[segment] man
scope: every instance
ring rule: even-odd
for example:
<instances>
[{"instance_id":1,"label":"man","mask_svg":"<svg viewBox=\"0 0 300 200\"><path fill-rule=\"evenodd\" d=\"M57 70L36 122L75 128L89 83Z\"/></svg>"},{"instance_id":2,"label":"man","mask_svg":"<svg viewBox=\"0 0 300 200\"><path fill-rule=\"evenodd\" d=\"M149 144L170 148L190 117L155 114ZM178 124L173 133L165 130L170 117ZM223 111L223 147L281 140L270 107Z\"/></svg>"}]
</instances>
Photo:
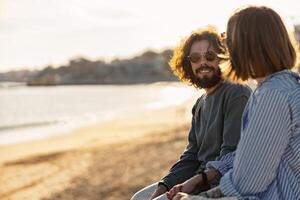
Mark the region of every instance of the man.
<instances>
[{"instance_id":1,"label":"man","mask_svg":"<svg viewBox=\"0 0 300 200\"><path fill-rule=\"evenodd\" d=\"M182 81L194 86L199 89L203 88L205 92L197 101L192 110L193 115L190 132L188 138L188 144L179 161L175 163L168 173L158 184L152 185L140 191L133 196L132 200L145 199L153 199L171 190L167 195L171 198L180 191L192 194L200 192L209 189L210 185L217 184L221 174L216 169L218 168L207 169L206 165L208 161L219 160L236 149L240 136L240 122L243 111L251 91L246 87L239 84L234 84L224 80L219 65L221 61L225 59L226 50L217 31L213 27L208 27L191 34L188 38L182 41L178 47L174 50L174 54L170 62L170 65L173 71ZM166 198L164 194L161 198Z\"/></svg>"}]
</instances>

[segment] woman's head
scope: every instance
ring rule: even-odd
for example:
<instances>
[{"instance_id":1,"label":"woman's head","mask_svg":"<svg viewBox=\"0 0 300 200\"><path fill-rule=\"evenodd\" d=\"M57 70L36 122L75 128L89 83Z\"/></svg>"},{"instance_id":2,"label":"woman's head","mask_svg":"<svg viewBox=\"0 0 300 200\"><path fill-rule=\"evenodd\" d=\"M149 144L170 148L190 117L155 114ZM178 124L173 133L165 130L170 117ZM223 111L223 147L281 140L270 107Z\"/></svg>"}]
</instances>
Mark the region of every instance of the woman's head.
<instances>
[{"instance_id":1,"label":"woman's head","mask_svg":"<svg viewBox=\"0 0 300 200\"><path fill-rule=\"evenodd\" d=\"M227 25L227 44L230 56L231 69L230 71L234 73L236 77L243 80L247 80L249 78L262 78L272 73L286 69L291 69L296 64L296 52L289 37L289 35L281 18L275 11L267 7L262 7L250 6L236 11L230 18Z\"/></svg>"}]
</instances>

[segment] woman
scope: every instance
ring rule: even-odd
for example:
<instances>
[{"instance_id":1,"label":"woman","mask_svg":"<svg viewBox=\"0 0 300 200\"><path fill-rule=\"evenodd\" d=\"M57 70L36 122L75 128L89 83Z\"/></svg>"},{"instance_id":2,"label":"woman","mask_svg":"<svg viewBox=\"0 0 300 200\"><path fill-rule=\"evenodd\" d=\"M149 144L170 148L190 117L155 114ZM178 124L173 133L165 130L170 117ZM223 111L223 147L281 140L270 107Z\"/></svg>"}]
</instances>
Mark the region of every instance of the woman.
<instances>
[{"instance_id":1,"label":"woman","mask_svg":"<svg viewBox=\"0 0 300 200\"><path fill-rule=\"evenodd\" d=\"M300 79L299 75L291 71L296 62L296 52L289 37L288 33L279 15L272 9L265 7L258 7L252 6L238 10L229 20L227 27L227 44L230 55L231 71L238 79L246 80L251 78L257 80L258 84L257 88L251 96L247 104L242 118L241 137L238 147L236 151L233 166L221 179L219 187L204 194L209 197L214 197L233 196L238 199L265 199L271 200L282 199L293 200L300 199ZM189 199L191 196L179 193L172 199Z\"/></svg>"}]
</instances>

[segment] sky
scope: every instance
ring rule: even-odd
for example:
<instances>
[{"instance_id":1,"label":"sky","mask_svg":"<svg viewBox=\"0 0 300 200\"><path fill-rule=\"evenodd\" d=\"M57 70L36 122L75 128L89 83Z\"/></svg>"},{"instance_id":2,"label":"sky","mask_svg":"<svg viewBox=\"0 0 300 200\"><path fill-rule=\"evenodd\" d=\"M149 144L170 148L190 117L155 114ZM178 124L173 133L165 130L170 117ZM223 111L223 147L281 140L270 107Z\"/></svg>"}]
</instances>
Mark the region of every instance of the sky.
<instances>
[{"instance_id":1,"label":"sky","mask_svg":"<svg viewBox=\"0 0 300 200\"><path fill-rule=\"evenodd\" d=\"M181 39L189 34L194 30L207 25L215 25L221 32L225 31L227 21L234 10L243 5L263 5L271 7L282 16L287 26L291 29L293 23L300 23L300 0L254 0L250 1L236 0L227 1L215 0L204 1L200 0L122 0L0 0L0 72L23 69L40 69L49 65L56 66L66 64L71 59L82 57L93 60L103 60L108 61L118 58L129 58L148 50L161 51L165 49L174 47Z\"/></svg>"}]
</instances>

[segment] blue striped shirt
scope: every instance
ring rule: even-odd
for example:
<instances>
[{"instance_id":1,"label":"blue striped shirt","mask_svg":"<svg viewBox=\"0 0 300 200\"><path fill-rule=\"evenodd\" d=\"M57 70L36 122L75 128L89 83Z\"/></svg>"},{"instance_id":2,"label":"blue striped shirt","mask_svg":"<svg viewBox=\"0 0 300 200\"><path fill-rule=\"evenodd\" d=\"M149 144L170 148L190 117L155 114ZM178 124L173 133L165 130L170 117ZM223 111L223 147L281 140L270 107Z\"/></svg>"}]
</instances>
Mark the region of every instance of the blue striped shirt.
<instances>
[{"instance_id":1,"label":"blue striped shirt","mask_svg":"<svg viewBox=\"0 0 300 200\"><path fill-rule=\"evenodd\" d=\"M266 79L260 83L255 91L251 96L245 108L242 119L241 138L235 154L229 154L223 161L223 165L216 166L224 173L228 171L222 178L220 182L220 188L223 194L227 196L235 196L239 199L250 199L275 200L279 199L290 200L300 200L300 82L300 77L289 70L284 70L266 77Z\"/></svg>"}]
</instances>

